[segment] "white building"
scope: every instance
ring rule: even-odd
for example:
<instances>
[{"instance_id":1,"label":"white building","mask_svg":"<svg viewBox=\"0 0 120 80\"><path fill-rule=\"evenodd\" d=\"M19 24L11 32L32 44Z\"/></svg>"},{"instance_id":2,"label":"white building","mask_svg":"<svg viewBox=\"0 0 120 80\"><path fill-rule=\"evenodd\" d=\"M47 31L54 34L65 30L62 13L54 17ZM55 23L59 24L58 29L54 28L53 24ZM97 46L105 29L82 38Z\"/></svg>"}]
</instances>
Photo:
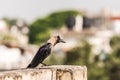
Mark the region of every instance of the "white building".
<instances>
[{"instance_id":1,"label":"white building","mask_svg":"<svg viewBox=\"0 0 120 80\"><path fill-rule=\"evenodd\" d=\"M75 19L76 23L75 21L74 31L79 33L80 32L83 30L83 17L79 15L77 15Z\"/></svg>"},{"instance_id":2,"label":"white building","mask_svg":"<svg viewBox=\"0 0 120 80\"><path fill-rule=\"evenodd\" d=\"M115 33L120 34L120 17L112 17L111 20L112 28L114 32Z\"/></svg>"},{"instance_id":3,"label":"white building","mask_svg":"<svg viewBox=\"0 0 120 80\"><path fill-rule=\"evenodd\" d=\"M1 20L0 21L0 32L8 32L8 27L5 21Z\"/></svg>"}]
</instances>

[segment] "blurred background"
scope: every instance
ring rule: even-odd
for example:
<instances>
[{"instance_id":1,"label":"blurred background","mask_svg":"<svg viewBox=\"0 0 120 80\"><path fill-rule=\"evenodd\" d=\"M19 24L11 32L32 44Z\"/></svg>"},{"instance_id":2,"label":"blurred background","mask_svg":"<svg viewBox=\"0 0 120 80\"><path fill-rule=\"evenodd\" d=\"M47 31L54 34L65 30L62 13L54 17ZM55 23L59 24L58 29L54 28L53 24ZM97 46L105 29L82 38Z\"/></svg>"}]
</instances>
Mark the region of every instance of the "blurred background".
<instances>
[{"instance_id":1,"label":"blurred background","mask_svg":"<svg viewBox=\"0 0 120 80\"><path fill-rule=\"evenodd\" d=\"M67 42L64 44L59 44L55 46L53 50L51 55L44 61L46 64L53 65L86 65L88 69L88 80L120 80L120 4L119 6L120 1L118 0L82 0L1 0L0 3L0 69L1 71L5 70L25 68L29 64L39 48L41 44L45 43L50 37L50 36L58 34Z\"/></svg>"}]
</instances>

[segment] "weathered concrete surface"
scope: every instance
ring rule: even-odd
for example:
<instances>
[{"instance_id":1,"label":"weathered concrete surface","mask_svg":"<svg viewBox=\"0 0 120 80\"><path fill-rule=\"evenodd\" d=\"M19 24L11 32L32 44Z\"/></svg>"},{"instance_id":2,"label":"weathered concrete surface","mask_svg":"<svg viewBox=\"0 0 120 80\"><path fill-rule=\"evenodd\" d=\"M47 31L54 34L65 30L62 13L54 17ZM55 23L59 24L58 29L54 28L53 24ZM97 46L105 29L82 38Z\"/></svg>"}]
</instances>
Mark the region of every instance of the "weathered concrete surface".
<instances>
[{"instance_id":1,"label":"weathered concrete surface","mask_svg":"<svg viewBox=\"0 0 120 80\"><path fill-rule=\"evenodd\" d=\"M0 80L87 80L87 68L84 66L74 66L60 65L57 65L53 66L45 66L40 68L34 69L30 69L14 70L10 71L0 72Z\"/></svg>"}]
</instances>

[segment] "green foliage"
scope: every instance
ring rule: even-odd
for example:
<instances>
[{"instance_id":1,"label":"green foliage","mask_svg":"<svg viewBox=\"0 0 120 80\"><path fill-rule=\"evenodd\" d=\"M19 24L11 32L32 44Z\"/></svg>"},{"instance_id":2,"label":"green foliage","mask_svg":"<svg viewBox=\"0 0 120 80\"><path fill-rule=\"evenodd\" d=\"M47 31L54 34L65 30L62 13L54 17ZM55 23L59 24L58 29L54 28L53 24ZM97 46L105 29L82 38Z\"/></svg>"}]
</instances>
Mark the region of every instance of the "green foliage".
<instances>
[{"instance_id":1,"label":"green foliage","mask_svg":"<svg viewBox=\"0 0 120 80\"><path fill-rule=\"evenodd\" d=\"M46 59L45 63L46 63L50 65L60 65L64 63L65 57L64 53L62 53L58 52L60 53L53 53Z\"/></svg>"},{"instance_id":2,"label":"green foliage","mask_svg":"<svg viewBox=\"0 0 120 80\"><path fill-rule=\"evenodd\" d=\"M110 43L111 47L115 49L115 48L119 48L120 46L120 36L114 35L116 36L114 36L111 38Z\"/></svg>"},{"instance_id":3,"label":"green foliage","mask_svg":"<svg viewBox=\"0 0 120 80\"><path fill-rule=\"evenodd\" d=\"M39 43L43 43L43 41L48 39L50 35L50 33L52 29L56 29L57 28L58 29L62 27L65 23L67 17L71 16L75 16L80 13L76 12L78 11L74 11L70 10L71 11L65 11L57 12L53 13L46 17L42 19L38 19L34 22L31 24L30 28L29 39L30 43L34 43L38 44Z\"/></svg>"},{"instance_id":4,"label":"green foliage","mask_svg":"<svg viewBox=\"0 0 120 80\"><path fill-rule=\"evenodd\" d=\"M90 59L89 56L90 58L91 46L87 41L83 40L82 39L82 44L78 46L67 52L66 53L66 57L65 64L69 64L76 65L74 64L78 65L81 64L79 65L90 64L88 63L90 62L86 61Z\"/></svg>"},{"instance_id":5,"label":"green foliage","mask_svg":"<svg viewBox=\"0 0 120 80\"><path fill-rule=\"evenodd\" d=\"M0 32L0 43L4 44L8 44L14 42L14 43L18 43L18 40L10 34L4 34Z\"/></svg>"},{"instance_id":6,"label":"green foliage","mask_svg":"<svg viewBox=\"0 0 120 80\"><path fill-rule=\"evenodd\" d=\"M114 47L112 52L108 54L106 53L105 53L106 58L105 60L101 60L100 58L101 54L97 55L96 55L92 53L91 54L91 50L92 46L85 40L82 40L80 44L78 44L78 46L69 51L67 51L65 57L61 58L58 58L60 57L53 54L50 59L50 62L47 63L50 64L48 63L56 64L60 63L58 64L77 65L85 65L87 66L88 74L88 79L91 80L120 80L120 47L118 47L118 45L120 40L117 40L119 39L119 35L118 37L114 36L113 36L110 41L110 45L112 40L112 45L113 43L115 44L111 46ZM117 39L113 39L116 38L117 38ZM115 47L116 45L117 47ZM62 61L63 60L65 61ZM61 61L63 62L60 62Z\"/></svg>"},{"instance_id":7,"label":"green foliage","mask_svg":"<svg viewBox=\"0 0 120 80\"><path fill-rule=\"evenodd\" d=\"M88 79L91 80L108 80L108 78L106 74L108 73L104 71L106 70L106 69L102 67L100 67L98 62L96 62L94 58L92 52L91 54L91 50L92 46L85 40L82 40L81 43L82 44L80 44L76 47L66 53L66 59L64 64L80 65L86 65L88 69Z\"/></svg>"},{"instance_id":8,"label":"green foliage","mask_svg":"<svg viewBox=\"0 0 120 80\"><path fill-rule=\"evenodd\" d=\"M113 49L113 52L109 55L109 59L106 63L107 71L108 71L108 75L110 78L110 80L120 80L120 56L116 55L119 54L120 54L120 48L114 51Z\"/></svg>"},{"instance_id":9,"label":"green foliage","mask_svg":"<svg viewBox=\"0 0 120 80\"><path fill-rule=\"evenodd\" d=\"M107 61L107 65L110 65L108 66L107 66L110 79L111 80L120 80L120 36L113 36L110 41L110 44L113 50L109 57L110 58L108 63Z\"/></svg>"},{"instance_id":10,"label":"green foliage","mask_svg":"<svg viewBox=\"0 0 120 80\"><path fill-rule=\"evenodd\" d=\"M57 12L50 15L46 18L49 22L50 26L54 28L58 28L62 27L65 23L67 18L71 16L75 17L77 14L80 14L76 11L64 11L60 12Z\"/></svg>"},{"instance_id":11,"label":"green foliage","mask_svg":"<svg viewBox=\"0 0 120 80\"><path fill-rule=\"evenodd\" d=\"M97 55L96 58L97 62L96 60L95 64L98 64L97 67L99 69L95 69L98 71L100 77L100 75L104 75L99 78L105 78L105 80L120 80L120 36L114 36L110 39L110 43L112 50L112 51L109 55L108 53L105 62L104 60L102 61L98 59L100 55ZM100 70L101 67L103 72L100 74L99 70ZM103 66L102 67L98 66L102 63ZM93 78L95 75L94 73ZM99 79L102 80L104 79Z\"/></svg>"},{"instance_id":12,"label":"green foliage","mask_svg":"<svg viewBox=\"0 0 120 80\"><path fill-rule=\"evenodd\" d=\"M110 59L110 61L111 65L110 63L111 67L113 65L117 65L115 66L119 65L120 67L120 36L113 36L110 41L110 44L113 50L110 55L109 57Z\"/></svg>"},{"instance_id":13,"label":"green foliage","mask_svg":"<svg viewBox=\"0 0 120 80\"><path fill-rule=\"evenodd\" d=\"M98 63L93 63L89 65L90 66L86 68L88 68L88 79L91 80L109 80L107 73L106 69L107 70L108 69L101 67L100 67L96 64Z\"/></svg>"}]
</instances>

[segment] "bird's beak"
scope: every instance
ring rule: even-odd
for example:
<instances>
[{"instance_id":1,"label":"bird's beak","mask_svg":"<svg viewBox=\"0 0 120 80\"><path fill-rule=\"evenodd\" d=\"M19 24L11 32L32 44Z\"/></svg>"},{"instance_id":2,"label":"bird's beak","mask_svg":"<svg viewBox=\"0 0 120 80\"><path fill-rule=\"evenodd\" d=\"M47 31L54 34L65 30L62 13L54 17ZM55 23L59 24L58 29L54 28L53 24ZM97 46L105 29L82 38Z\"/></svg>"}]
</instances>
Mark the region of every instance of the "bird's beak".
<instances>
[{"instance_id":1,"label":"bird's beak","mask_svg":"<svg viewBox=\"0 0 120 80\"><path fill-rule=\"evenodd\" d=\"M60 39L59 42L66 43L64 40Z\"/></svg>"}]
</instances>

